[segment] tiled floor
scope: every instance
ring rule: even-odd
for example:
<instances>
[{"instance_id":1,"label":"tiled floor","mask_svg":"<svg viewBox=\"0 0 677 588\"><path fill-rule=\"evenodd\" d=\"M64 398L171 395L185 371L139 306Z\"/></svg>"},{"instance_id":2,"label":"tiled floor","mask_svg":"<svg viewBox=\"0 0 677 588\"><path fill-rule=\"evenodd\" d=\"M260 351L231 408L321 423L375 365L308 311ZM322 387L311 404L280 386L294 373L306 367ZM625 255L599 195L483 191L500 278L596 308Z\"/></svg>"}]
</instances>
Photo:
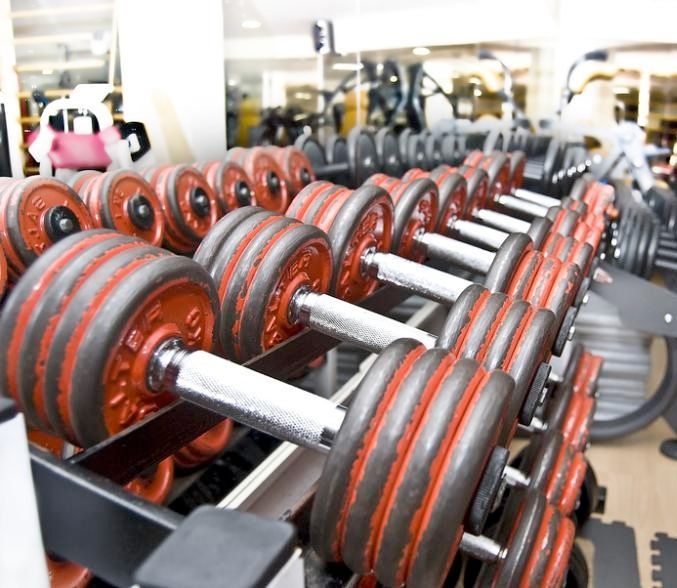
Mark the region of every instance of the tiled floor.
<instances>
[{"instance_id":1,"label":"tiled floor","mask_svg":"<svg viewBox=\"0 0 677 588\"><path fill-rule=\"evenodd\" d=\"M655 532L661 531L677 538L677 461L672 461L663 456L658 449L660 442L666 438L675 436L665 422L660 419L650 427L631 436L611 442L593 444L587 453L600 483L608 488L606 510L601 517L604 522L621 521L635 528L640 576L642 587L656 586L651 579L651 559L650 542ZM677 586L676 577L672 586Z\"/></svg>"}]
</instances>

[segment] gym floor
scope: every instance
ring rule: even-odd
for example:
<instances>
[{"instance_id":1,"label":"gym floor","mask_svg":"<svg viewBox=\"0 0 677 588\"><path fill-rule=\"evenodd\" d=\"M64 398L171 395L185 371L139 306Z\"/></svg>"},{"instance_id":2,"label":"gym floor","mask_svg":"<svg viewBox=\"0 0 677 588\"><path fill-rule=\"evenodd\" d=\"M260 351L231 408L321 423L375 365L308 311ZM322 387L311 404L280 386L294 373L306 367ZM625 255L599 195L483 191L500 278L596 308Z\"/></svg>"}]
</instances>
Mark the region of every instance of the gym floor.
<instances>
[{"instance_id":1,"label":"gym floor","mask_svg":"<svg viewBox=\"0 0 677 588\"><path fill-rule=\"evenodd\" d=\"M664 420L660 419L647 428L633 435L614 441L593 443L587 454L595 470L599 483L607 488L607 497L605 513L597 516L604 522L621 521L634 528L641 585L645 587L658 586L652 579L651 540L656 532L663 532L677 539L677 463L663 456L658 449L664 439L676 436ZM591 555L592 545L581 539L581 546L587 555ZM677 578L673 578L672 586L677 585ZM591 567L591 579L595 575Z\"/></svg>"}]
</instances>

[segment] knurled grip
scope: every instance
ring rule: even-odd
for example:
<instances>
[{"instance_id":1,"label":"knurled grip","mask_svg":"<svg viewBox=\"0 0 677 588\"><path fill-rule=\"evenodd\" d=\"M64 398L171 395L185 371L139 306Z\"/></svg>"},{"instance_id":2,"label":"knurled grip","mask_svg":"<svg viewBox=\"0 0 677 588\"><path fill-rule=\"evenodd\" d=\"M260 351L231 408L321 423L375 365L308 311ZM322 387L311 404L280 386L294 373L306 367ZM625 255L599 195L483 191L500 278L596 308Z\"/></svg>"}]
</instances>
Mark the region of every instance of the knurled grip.
<instances>
[{"instance_id":1,"label":"knurled grip","mask_svg":"<svg viewBox=\"0 0 677 588\"><path fill-rule=\"evenodd\" d=\"M478 219L496 228L509 233L527 233L531 223L512 217L508 215L485 209L474 211L473 216Z\"/></svg>"},{"instance_id":2,"label":"knurled grip","mask_svg":"<svg viewBox=\"0 0 677 588\"><path fill-rule=\"evenodd\" d=\"M463 238L495 250L499 248L507 238L509 234L505 232L477 223L471 221L461 220L454 220L450 223L449 228L456 232Z\"/></svg>"},{"instance_id":3,"label":"knurled grip","mask_svg":"<svg viewBox=\"0 0 677 588\"><path fill-rule=\"evenodd\" d=\"M426 332L357 306L327 295L310 292L301 292L296 301L296 312L303 323L313 329L342 341L348 342L374 353L380 352L391 343L401 338L410 338L421 342L428 348L434 348L436 341L436 337Z\"/></svg>"},{"instance_id":4,"label":"knurled grip","mask_svg":"<svg viewBox=\"0 0 677 588\"><path fill-rule=\"evenodd\" d=\"M491 266L496 254L478 247L473 246L462 241L451 239L435 233L424 233L417 237L417 242L421 244L429 257L446 261L463 268L469 269L477 273L486 274Z\"/></svg>"},{"instance_id":5,"label":"knurled grip","mask_svg":"<svg viewBox=\"0 0 677 588\"><path fill-rule=\"evenodd\" d=\"M375 277L382 283L389 284L442 304L450 306L457 300L460 295L472 282L392 254L373 252L368 252L363 258L363 263L369 274Z\"/></svg>"},{"instance_id":6,"label":"knurled grip","mask_svg":"<svg viewBox=\"0 0 677 588\"><path fill-rule=\"evenodd\" d=\"M328 449L344 418L344 411L329 401L272 378L203 351L190 351L182 354L174 354L166 371L173 380L173 391L186 400L280 439L313 449ZM172 384L165 379L165 385Z\"/></svg>"},{"instance_id":7,"label":"knurled grip","mask_svg":"<svg viewBox=\"0 0 677 588\"><path fill-rule=\"evenodd\" d=\"M560 206L562 203L560 199L555 198L529 190L522 188L516 189L514 194L516 197L533 203L548 208L555 206Z\"/></svg>"},{"instance_id":8,"label":"knurled grip","mask_svg":"<svg viewBox=\"0 0 677 588\"><path fill-rule=\"evenodd\" d=\"M548 209L540 205L508 195L500 195L496 198L496 202L505 207L534 217L545 217Z\"/></svg>"}]
</instances>

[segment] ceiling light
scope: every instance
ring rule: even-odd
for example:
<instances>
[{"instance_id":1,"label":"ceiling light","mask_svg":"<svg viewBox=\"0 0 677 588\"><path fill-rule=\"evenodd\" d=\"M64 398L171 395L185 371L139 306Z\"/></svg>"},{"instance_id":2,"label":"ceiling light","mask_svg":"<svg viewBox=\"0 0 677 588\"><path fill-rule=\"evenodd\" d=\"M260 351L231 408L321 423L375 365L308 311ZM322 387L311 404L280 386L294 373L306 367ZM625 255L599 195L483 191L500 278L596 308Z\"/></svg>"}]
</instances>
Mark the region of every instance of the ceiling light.
<instances>
[{"instance_id":1,"label":"ceiling light","mask_svg":"<svg viewBox=\"0 0 677 588\"><path fill-rule=\"evenodd\" d=\"M358 63L337 63L333 64L332 69L339 71L357 71L363 69L363 63Z\"/></svg>"},{"instance_id":2,"label":"ceiling light","mask_svg":"<svg viewBox=\"0 0 677 588\"><path fill-rule=\"evenodd\" d=\"M399 78L395 75L391 75L389 79L389 80L391 83L395 83L397 82Z\"/></svg>"},{"instance_id":3,"label":"ceiling light","mask_svg":"<svg viewBox=\"0 0 677 588\"><path fill-rule=\"evenodd\" d=\"M475 88L474 91L474 95L478 97L482 95L482 91L478 88Z\"/></svg>"},{"instance_id":4,"label":"ceiling light","mask_svg":"<svg viewBox=\"0 0 677 588\"><path fill-rule=\"evenodd\" d=\"M295 98L301 100L308 100L312 99L312 95L308 92L295 92L294 95Z\"/></svg>"},{"instance_id":5,"label":"ceiling light","mask_svg":"<svg viewBox=\"0 0 677 588\"><path fill-rule=\"evenodd\" d=\"M241 22L241 24L242 28L247 29L257 29L261 27L261 22L255 19L246 19Z\"/></svg>"},{"instance_id":6,"label":"ceiling light","mask_svg":"<svg viewBox=\"0 0 677 588\"><path fill-rule=\"evenodd\" d=\"M614 87L613 91L614 91L615 94L630 94L631 90L627 87L618 86L620 87Z\"/></svg>"},{"instance_id":7,"label":"ceiling light","mask_svg":"<svg viewBox=\"0 0 677 588\"><path fill-rule=\"evenodd\" d=\"M431 52L429 48L425 47L416 47L412 49L412 53L415 55L420 56L426 56L430 54Z\"/></svg>"}]
</instances>

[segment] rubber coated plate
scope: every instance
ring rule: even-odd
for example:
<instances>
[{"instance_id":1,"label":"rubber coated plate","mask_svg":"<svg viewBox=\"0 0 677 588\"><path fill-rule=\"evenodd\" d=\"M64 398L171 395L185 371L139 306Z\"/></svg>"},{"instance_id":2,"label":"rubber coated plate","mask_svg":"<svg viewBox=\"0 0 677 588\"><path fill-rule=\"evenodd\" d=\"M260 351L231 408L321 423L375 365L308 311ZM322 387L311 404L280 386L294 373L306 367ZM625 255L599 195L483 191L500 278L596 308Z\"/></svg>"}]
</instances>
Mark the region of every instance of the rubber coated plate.
<instances>
[{"instance_id":1,"label":"rubber coated plate","mask_svg":"<svg viewBox=\"0 0 677 588\"><path fill-rule=\"evenodd\" d=\"M390 128L382 128L375 134L375 141L379 164L381 172L389 176L400 177L403 172L403 168L396 136Z\"/></svg>"},{"instance_id":2,"label":"rubber coated plate","mask_svg":"<svg viewBox=\"0 0 677 588\"><path fill-rule=\"evenodd\" d=\"M391 344L380 353L361 381L357 388L325 464L312 507L310 526L311 543L320 556L326 561L340 561L340 541L342 530L339 525L345 513L344 506L351 488L355 482L352 478L352 472L364 453L368 451L373 437L373 430L379 423L382 412L397 392L400 381L410 371L414 361L425 352L425 348L415 340L402 339Z\"/></svg>"},{"instance_id":3,"label":"rubber coated plate","mask_svg":"<svg viewBox=\"0 0 677 588\"><path fill-rule=\"evenodd\" d=\"M379 161L373 136L365 128L355 127L349 133L347 139L348 161L353 187L361 186L369 177L378 171L379 167Z\"/></svg>"},{"instance_id":4,"label":"rubber coated plate","mask_svg":"<svg viewBox=\"0 0 677 588\"><path fill-rule=\"evenodd\" d=\"M552 224L550 219L538 217L532 221L527 233L532 240L536 249L540 249L545 241L546 238L552 229Z\"/></svg>"},{"instance_id":5,"label":"rubber coated plate","mask_svg":"<svg viewBox=\"0 0 677 588\"><path fill-rule=\"evenodd\" d=\"M501 292L507 291L514 273L524 257L528 252L533 250L533 244L529 236L523 233L515 233L508 236L498 249L483 283L486 288L492 291Z\"/></svg>"},{"instance_id":6,"label":"rubber coated plate","mask_svg":"<svg viewBox=\"0 0 677 588\"><path fill-rule=\"evenodd\" d=\"M395 203L395 220L393 234L392 251L402 257L418 262L423 261L426 256L425 251L416 243L415 236L420 233L430 233L434 231L438 216L438 188L431 180L422 178L398 190L398 197Z\"/></svg>"},{"instance_id":7,"label":"rubber coated plate","mask_svg":"<svg viewBox=\"0 0 677 588\"><path fill-rule=\"evenodd\" d=\"M441 348L449 350L457 346L465 336L474 315L484 304L490 293L486 288L476 284L472 284L465 289L458 298L449 312L442 327L436 344Z\"/></svg>"}]
</instances>

